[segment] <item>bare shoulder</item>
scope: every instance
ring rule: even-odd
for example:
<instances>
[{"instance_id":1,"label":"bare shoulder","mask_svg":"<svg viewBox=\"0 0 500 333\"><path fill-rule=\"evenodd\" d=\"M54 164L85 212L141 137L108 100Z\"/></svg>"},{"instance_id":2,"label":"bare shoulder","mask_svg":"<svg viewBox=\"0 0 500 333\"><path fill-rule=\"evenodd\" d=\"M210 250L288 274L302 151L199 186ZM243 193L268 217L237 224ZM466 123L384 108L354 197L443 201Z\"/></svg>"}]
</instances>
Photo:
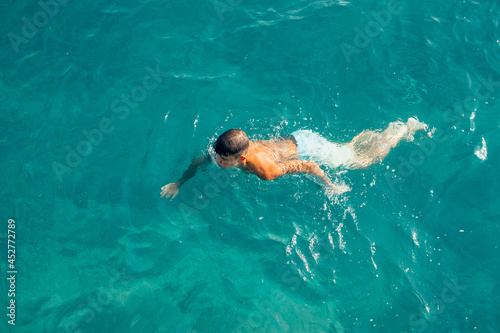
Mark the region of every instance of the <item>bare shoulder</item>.
<instances>
[{"instance_id":1,"label":"bare shoulder","mask_svg":"<svg viewBox=\"0 0 500 333\"><path fill-rule=\"evenodd\" d=\"M278 177L282 174L281 170L278 165L275 161L269 154L264 151L260 152L256 152L254 156L254 160L252 162L252 168L251 172L255 173L258 177L262 179L269 180L274 179Z\"/></svg>"},{"instance_id":2,"label":"bare shoulder","mask_svg":"<svg viewBox=\"0 0 500 333\"><path fill-rule=\"evenodd\" d=\"M254 152L252 160L252 165L258 168L264 168L269 165L274 163L275 164L273 160L265 150L258 150Z\"/></svg>"}]
</instances>

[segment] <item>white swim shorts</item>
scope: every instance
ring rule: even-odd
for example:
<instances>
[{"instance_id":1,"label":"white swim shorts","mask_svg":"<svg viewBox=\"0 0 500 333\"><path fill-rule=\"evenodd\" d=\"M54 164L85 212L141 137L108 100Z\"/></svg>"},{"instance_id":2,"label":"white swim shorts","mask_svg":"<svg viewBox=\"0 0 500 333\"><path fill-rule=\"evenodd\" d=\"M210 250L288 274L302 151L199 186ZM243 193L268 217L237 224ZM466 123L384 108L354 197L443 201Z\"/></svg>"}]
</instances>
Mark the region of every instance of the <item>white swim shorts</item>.
<instances>
[{"instance_id":1,"label":"white swim shorts","mask_svg":"<svg viewBox=\"0 0 500 333\"><path fill-rule=\"evenodd\" d=\"M310 130L298 130L292 133L292 134L296 141L299 158L302 160L311 160L318 164L327 166L332 168L336 168L349 163L353 156L351 149L347 146L334 143L331 142Z\"/></svg>"}]
</instances>

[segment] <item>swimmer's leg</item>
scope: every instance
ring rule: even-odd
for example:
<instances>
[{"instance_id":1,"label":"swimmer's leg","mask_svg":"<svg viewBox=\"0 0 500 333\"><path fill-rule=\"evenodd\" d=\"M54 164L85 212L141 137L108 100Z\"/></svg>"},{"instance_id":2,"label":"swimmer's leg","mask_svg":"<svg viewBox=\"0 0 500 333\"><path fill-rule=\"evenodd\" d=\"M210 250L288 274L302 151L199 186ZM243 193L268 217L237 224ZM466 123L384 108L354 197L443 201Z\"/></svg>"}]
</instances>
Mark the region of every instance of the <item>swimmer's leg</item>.
<instances>
[{"instance_id":1,"label":"swimmer's leg","mask_svg":"<svg viewBox=\"0 0 500 333\"><path fill-rule=\"evenodd\" d=\"M353 139L348 145L352 150L353 154L352 162L350 166L351 169L365 168L372 164L379 162L384 159L392 148L396 147L399 142L403 139L408 141L412 141L416 131L423 130L427 130L428 126L414 118L409 118L406 124L400 121L392 122L389 125L383 132L368 131L364 131L355 137Z\"/></svg>"}]
</instances>

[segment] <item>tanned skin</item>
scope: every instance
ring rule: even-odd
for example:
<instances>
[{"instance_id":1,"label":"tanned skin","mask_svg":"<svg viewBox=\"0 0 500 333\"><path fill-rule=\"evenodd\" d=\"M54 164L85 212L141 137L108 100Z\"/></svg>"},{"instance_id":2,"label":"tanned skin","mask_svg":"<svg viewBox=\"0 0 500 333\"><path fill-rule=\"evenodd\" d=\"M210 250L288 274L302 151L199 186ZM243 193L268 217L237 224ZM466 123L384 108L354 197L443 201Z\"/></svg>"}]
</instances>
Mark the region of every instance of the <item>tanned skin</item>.
<instances>
[{"instance_id":1,"label":"tanned skin","mask_svg":"<svg viewBox=\"0 0 500 333\"><path fill-rule=\"evenodd\" d=\"M298 160L297 147L293 137L286 137L276 140L259 141L251 142L247 150L236 155L224 156L217 155L216 160L218 165L222 168L238 167L256 175L265 180L272 180L286 174L305 173L315 175L329 188L338 193L346 192L347 188L334 185L315 162ZM419 121L415 118L409 118L406 123L399 121L393 122L382 132L366 130L353 138L347 145L352 151L354 156L348 168L352 169L365 168L372 164L380 161L403 139L412 140L416 131L428 131L428 125ZM178 182L169 184L163 187L161 193L162 197L173 199L177 195L179 187L187 180L194 176L198 167L210 161L210 157L206 156L194 160Z\"/></svg>"},{"instance_id":2,"label":"tanned skin","mask_svg":"<svg viewBox=\"0 0 500 333\"><path fill-rule=\"evenodd\" d=\"M330 181L316 163L309 161L298 160L297 149L296 144L290 139L276 141L272 140L251 142L250 146L246 155L242 155L242 161L236 166L249 172L255 174L260 178L264 180L273 180L285 174L306 173L313 174L329 185L332 183Z\"/></svg>"},{"instance_id":3,"label":"tanned skin","mask_svg":"<svg viewBox=\"0 0 500 333\"><path fill-rule=\"evenodd\" d=\"M286 174L305 173L311 174L316 176L329 187L335 188L335 186L315 162L298 160L297 147L293 139L279 139L279 140L251 141L248 150L239 155L222 156L218 154L216 156L216 161L219 167L226 168L237 167L254 174L264 180L273 180ZM189 179L193 177L200 166L207 164L210 160L210 156L206 156L195 159L177 182L166 185L162 188L161 196L167 198L171 197L171 201L178 193L179 187Z\"/></svg>"}]
</instances>

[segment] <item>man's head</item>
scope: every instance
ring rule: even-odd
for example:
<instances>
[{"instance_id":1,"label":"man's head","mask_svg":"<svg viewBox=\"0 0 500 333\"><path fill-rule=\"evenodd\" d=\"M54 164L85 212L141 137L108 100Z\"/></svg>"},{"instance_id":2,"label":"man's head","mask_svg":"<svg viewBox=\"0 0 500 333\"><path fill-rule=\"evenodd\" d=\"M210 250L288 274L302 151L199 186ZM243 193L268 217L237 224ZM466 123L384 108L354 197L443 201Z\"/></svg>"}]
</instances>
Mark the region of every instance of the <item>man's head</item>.
<instances>
[{"instance_id":1,"label":"man's head","mask_svg":"<svg viewBox=\"0 0 500 333\"><path fill-rule=\"evenodd\" d=\"M249 147L250 142L246 134L242 131L238 129L230 129L219 136L213 146L217 154L216 160L218 165L222 168L230 168L235 166L239 163L244 159Z\"/></svg>"}]
</instances>

